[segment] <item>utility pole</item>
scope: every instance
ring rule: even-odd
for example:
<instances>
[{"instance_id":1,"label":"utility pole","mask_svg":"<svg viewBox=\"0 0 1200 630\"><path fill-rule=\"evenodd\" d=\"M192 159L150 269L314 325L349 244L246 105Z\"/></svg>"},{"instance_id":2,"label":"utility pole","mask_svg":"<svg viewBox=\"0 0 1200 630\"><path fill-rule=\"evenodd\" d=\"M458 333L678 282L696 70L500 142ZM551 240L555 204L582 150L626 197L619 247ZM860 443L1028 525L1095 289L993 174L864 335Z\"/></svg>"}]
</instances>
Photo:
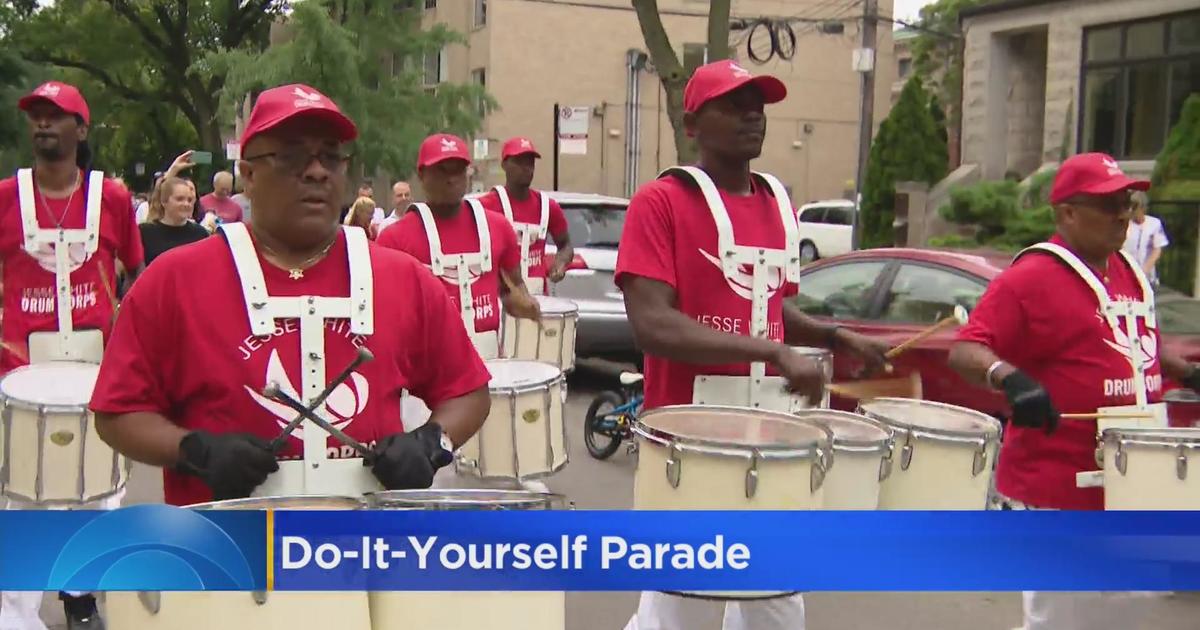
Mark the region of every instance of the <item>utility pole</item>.
<instances>
[{"instance_id":1,"label":"utility pole","mask_svg":"<svg viewBox=\"0 0 1200 630\"><path fill-rule=\"evenodd\" d=\"M859 141L857 169L855 181L855 196L856 210L853 215L852 232L852 248L856 249L860 248L862 227L861 222L863 188L867 165L873 134L877 26L878 22L878 0L865 0L863 20L861 28L862 36L861 47L854 52L854 69L861 74L861 97Z\"/></svg>"}]
</instances>

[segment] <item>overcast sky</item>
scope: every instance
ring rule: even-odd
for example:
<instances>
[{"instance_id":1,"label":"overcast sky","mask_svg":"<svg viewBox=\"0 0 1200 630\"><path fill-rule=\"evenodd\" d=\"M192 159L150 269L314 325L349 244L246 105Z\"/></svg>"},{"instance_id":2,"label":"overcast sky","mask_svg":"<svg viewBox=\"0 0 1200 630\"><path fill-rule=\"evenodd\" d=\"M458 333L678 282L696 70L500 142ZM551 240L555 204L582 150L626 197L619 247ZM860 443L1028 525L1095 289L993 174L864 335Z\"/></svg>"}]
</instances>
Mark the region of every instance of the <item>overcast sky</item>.
<instances>
[{"instance_id":1,"label":"overcast sky","mask_svg":"<svg viewBox=\"0 0 1200 630\"><path fill-rule=\"evenodd\" d=\"M933 0L894 0L894 18L898 20L902 20L910 22L914 21L919 15L919 11L922 6L932 3Z\"/></svg>"}]
</instances>

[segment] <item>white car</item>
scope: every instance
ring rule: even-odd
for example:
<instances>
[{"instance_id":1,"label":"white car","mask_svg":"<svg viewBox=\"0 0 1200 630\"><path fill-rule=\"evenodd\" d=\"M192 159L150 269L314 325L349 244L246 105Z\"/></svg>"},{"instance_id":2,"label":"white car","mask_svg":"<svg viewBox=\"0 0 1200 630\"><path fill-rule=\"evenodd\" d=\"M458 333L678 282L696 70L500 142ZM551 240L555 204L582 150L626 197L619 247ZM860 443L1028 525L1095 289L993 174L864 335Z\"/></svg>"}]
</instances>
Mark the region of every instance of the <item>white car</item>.
<instances>
[{"instance_id":1,"label":"white car","mask_svg":"<svg viewBox=\"0 0 1200 630\"><path fill-rule=\"evenodd\" d=\"M847 253L852 250L852 227L854 214L856 210L854 202L847 200L826 200L805 204L798 209L801 263L805 264L821 258L826 258Z\"/></svg>"}]
</instances>

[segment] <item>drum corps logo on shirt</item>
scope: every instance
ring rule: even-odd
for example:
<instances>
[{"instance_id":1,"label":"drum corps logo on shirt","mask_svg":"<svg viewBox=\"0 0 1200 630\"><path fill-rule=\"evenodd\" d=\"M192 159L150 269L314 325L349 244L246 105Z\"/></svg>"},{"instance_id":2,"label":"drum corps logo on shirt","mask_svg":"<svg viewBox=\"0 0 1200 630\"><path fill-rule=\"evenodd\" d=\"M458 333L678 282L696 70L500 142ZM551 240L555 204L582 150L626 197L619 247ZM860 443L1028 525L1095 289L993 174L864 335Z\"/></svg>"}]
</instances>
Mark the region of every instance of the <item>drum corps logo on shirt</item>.
<instances>
[{"instance_id":1,"label":"drum corps logo on shirt","mask_svg":"<svg viewBox=\"0 0 1200 630\"><path fill-rule=\"evenodd\" d=\"M55 287L39 287L37 288L23 288L21 296L21 312L29 314L46 314L55 313L57 304ZM92 307L98 303L98 295L93 282L89 282L72 286L71 309L75 311Z\"/></svg>"},{"instance_id":2,"label":"drum corps logo on shirt","mask_svg":"<svg viewBox=\"0 0 1200 630\"><path fill-rule=\"evenodd\" d=\"M703 249L698 247L700 254L720 271L731 291L743 299L749 301L753 300L753 265L740 265L733 278L725 277L720 260ZM767 270L767 300L771 299L783 284L783 269L779 267L773 267Z\"/></svg>"},{"instance_id":3,"label":"drum corps logo on shirt","mask_svg":"<svg viewBox=\"0 0 1200 630\"><path fill-rule=\"evenodd\" d=\"M352 372L349 380L338 385L326 400L324 407L330 416L331 424L338 429L345 430L353 421L354 417L365 410L369 399L369 386L366 378L357 372ZM272 349L264 379L263 386L272 383L277 384L281 391L297 400L305 400L297 392L283 367L277 349ZM296 412L287 406L264 397L256 390L248 386L243 387L254 401L274 416L281 430L295 417ZM303 441L303 424L291 434L297 439Z\"/></svg>"},{"instance_id":4,"label":"drum corps logo on shirt","mask_svg":"<svg viewBox=\"0 0 1200 630\"><path fill-rule=\"evenodd\" d=\"M1135 366L1133 345L1124 329L1112 330L1113 340L1103 339L1104 343L1127 360L1131 368ZM1134 380L1131 376L1126 378L1114 379L1105 379L1104 386L1105 396L1114 397L1134 396ZM1140 335L1140 363L1147 369L1154 365L1158 356L1157 339L1155 335L1149 334ZM1145 380L1147 390L1153 393L1162 389L1162 380L1161 375L1147 375ZM1119 295L1113 298L1118 301L1134 301L1132 297ZM1108 322L1098 309L1095 316L1108 327ZM1124 319L1119 322L1124 326Z\"/></svg>"},{"instance_id":5,"label":"drum corps logo on shirt","mask_svg":"<svg viewBox=\"0 0 1200 630\"><path fill-rule=\"evenodd\" d=\"M52 274L56 272L55 244L43 243L38 248L36 252L31 254L43 269ZM85 243L70 243L67 250L68 252L69 272L73 272L78 269L92 257L86 250Z\"/></svg>"}]
</instances>

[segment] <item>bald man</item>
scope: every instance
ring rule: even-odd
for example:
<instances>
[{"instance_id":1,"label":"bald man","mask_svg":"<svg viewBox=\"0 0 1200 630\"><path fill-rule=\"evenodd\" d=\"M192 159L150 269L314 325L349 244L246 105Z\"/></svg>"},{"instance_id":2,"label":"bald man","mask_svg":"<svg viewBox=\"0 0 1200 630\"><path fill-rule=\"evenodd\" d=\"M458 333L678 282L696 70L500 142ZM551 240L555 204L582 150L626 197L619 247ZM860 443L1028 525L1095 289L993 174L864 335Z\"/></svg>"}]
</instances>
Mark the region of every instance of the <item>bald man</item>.
<instances>
[{"instance_id":1,"label":"bald man","mask_svg":"<svg viewBox=\"0 0 1200 630\"><path fill-rule=\"evenodd\" d=\"M214 213L221 223L230 223L242 221L242 206L232 199L233 183L233 175L225 170L215 174L213 180L213 192L204 196L199 200L203 213Z\"/></svg>"}]
</instances>

